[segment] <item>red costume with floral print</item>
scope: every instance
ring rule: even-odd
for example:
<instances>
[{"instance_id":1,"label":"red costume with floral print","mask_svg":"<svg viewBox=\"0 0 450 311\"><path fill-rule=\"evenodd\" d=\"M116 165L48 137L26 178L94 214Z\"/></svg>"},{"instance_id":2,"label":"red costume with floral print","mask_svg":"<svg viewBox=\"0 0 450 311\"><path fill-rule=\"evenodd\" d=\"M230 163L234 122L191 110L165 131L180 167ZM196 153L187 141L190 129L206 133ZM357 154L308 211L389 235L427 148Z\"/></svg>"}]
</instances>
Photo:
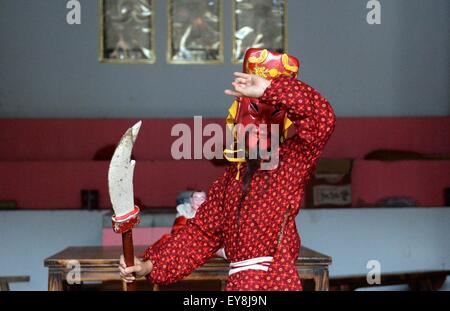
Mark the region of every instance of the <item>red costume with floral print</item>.
<instances>
[{"instance_id":1,"label":"red costume with floral print","mask_svg":"<svg viewBox=\"0 0 450 311\"><path fill-rule=\"evenodd\" d=\"M229 262L237 262L259 257L269 256L273 258L267 271L250 269L231 274L228 279L226 290L301 290L302 288L295 266L295 261L299 255L300 241L295 221L304 197L305 186L325 145L333 131L335 123L335 115L328 101L312 87L290 75L283 74L279 69L277 74L271 66L266 66L272 82L259 99L260 103L283 109L296 128L296 133L281 144L279 150L279 165L273 170L257 170L251 180L247 194L241 204L243 178L236 178L239 169L241 177L245 172L249 163L232 163L226 169L223 175L213 183L208 193L206 201L201 205L194 218L188 220L186 225L170 237L162 247L155 248L149 247L142 255L143 259L152 261L153 269L147 277L154 283L167 284L180 280L205 263L223 245ZM280 56L286 69L298 70L298 64L289 63L287 55L268 52L270 56ZM253 50L252 53L259 52L253 60L259 61L260 71L264 71L264 54L267 50ZM244 72L259 74L254 72L244 63ZM240 212L236 212L240 204Z\"/></svg>"}]
</instances>

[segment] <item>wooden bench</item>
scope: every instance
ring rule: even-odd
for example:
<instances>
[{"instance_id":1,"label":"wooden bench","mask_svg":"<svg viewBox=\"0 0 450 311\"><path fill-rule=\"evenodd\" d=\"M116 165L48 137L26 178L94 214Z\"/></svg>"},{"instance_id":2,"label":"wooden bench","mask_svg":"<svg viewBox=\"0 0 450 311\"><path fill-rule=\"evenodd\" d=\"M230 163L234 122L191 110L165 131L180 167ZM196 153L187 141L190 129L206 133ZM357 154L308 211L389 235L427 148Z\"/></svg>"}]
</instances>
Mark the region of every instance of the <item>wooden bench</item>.
<instances>
[{"instance_id":1,"label":"wooden bench","mask_svg":"<svg viewBox=\"0 0 450 311\"><path fill-rule=\"evenodd\" d=\"M8 276L4 277L0 277L0 291L8 291L10 290L9 285L9 283L26 282L28 282L30 281L30 277L28 276Z\"/></svg>"},{"instance_id":2,"label":"wooden bench","mask_svg":"<svg viewBox=\"0 0 450 311\"><path fill-rule=\"evenodd\" d=\"M377 284L369 285L365 275L338 277L330 278L330 290L339 291L352 291L358 288L371 287L378 286L399 285L405 284L409 286L410 290L417 291L434 291L440 289L445 282L448 275L450 275L450 270L439 270L435 271L408 272L381 274L381 284Z\"/></svg>"}]
</instances>

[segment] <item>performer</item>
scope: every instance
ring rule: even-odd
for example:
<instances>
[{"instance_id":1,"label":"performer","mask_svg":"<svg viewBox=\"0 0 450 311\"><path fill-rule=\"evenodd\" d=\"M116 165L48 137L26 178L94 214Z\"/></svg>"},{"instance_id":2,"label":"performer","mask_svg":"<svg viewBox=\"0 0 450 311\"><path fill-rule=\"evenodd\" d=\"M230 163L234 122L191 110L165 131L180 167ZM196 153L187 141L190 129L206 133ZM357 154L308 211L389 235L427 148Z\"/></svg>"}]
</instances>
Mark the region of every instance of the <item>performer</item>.
<instances>
[{"instance_id":1,"label":"performer","mask_svg":"<svg viewBox=\"0 0 450 311\"><path fill-rule=\"evenodd\" d=\"M120 269L122 279L128 282L135 280L134 273L138 276L146 276L153 283L168 284L181 279L206 262L223 244L230 264L230 270L226 290L301 290L302 286L295 268L295 261L299 255L300 241L295 222L304 196L305 186L327 141L334 130L335 115L328 101L312 87L296 79L300 64L295 57L262 49L248 49L244 62L244 73L235 73L234 90L226 90L225 94L238 97L230 110L228 121L237 124L254 124L258 130L262 124L277 124L282 127L280 139L284 140L284 131L292 121L297 133L280 144L278 151L279 164L270 170L262 170L262 160L238 159L226 168L224 174L213 183L208 193L206 201L201 205L194 218L188 220L186 225L167 240L162 248L149 247L135 262L135 266L126 268L122 258ZM253 131L245 144L247 153L257 146L270 144L255 136Z\"/></svg>"}]
</instances>

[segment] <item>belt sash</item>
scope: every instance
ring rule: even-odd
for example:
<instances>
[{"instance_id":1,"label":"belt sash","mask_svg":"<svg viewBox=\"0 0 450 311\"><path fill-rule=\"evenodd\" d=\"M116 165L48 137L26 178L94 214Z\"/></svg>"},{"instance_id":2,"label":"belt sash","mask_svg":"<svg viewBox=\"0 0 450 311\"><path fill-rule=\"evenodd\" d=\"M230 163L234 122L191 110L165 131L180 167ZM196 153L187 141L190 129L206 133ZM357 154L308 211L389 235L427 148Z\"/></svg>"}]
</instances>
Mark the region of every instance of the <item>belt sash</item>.
<instances>
[{"instance_id":1,"label":"belt sash","mask_svg":"<svg viewBox=\"0 0 450 311\"><path fill-rule=\"evenodd\" d=\"M273 261L273 257L269 256L264 256L266 257L257 257L237 262L234 262L230 263L230 266L229 275L231 275L238 272L248 270L257 270L268 271L269 268L272 261Z\"/></svg>"}]
</instances>

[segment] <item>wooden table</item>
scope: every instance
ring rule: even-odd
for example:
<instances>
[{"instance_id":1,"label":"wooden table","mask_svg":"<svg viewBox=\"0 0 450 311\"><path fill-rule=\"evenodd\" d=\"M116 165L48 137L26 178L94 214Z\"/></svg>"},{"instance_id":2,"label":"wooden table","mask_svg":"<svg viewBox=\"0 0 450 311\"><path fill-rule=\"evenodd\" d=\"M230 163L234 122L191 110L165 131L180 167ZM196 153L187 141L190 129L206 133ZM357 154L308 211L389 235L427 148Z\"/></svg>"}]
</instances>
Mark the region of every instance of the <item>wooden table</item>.
<instances>
[{"instance_id":1,"label":"wooden table","mask_svg":"<svg viewBox=\"0 0 450 311\"><path fill-rule=\"evenodd\" d=\"M24 282L28 282L30 281L30 277L28 276L8 276L4 277L0 277L0 291L8 291L10 290L9 285L9 283Z\"/></svg>"},{"instance_id":2,"label":"wooden table","mask_svg":"<svg viewBox=\"0 0 450 311\"><path fill-rule=\"evenodd\" d=\"M44 266L48 267L48 291L61 291L65 289L66 280L72 280L79 267L79 281L83 282L102 281L116 281L120 280L118 269L119 257L123 249L119 246L90 246L86 247L69 247L44 260ZM316 291L323 291L329 289L329 275L328 268L332 261L331 257L312 250L306 247L301 247L300 254L296 262L296 267L302 280L309 279L314 280L314 287ZM183 280L214 280L221 281L223 286L228 276L229 263L222 258L211 258L206 264L196 270ZM135 253L139 254L146 248L143 246L135 246Z\"/></svg>"}]
</instances>

